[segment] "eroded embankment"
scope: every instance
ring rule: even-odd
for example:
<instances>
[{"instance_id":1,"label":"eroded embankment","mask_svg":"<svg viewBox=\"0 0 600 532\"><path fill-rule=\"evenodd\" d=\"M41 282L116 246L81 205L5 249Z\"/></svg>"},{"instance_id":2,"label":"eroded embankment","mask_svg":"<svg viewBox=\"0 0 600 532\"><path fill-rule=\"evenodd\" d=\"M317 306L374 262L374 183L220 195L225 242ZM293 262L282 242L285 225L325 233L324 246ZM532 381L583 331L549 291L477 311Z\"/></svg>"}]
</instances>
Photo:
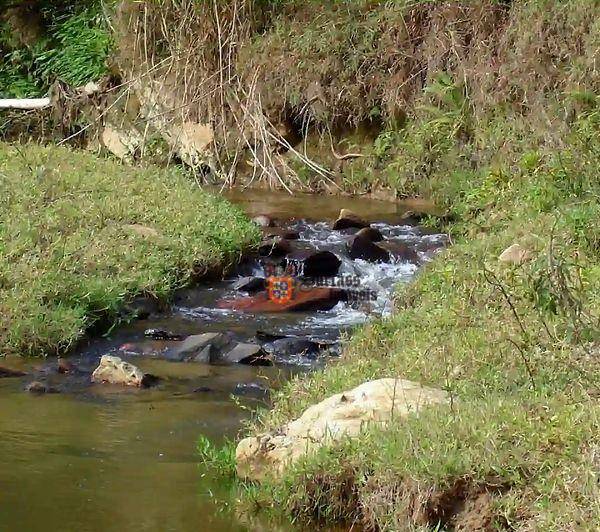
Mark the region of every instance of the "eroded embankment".
<instances>
[{"instance_id":1,"label":"eroded embankment","mask_svg":"<svg viewBox=\"0 0 600 532\"><path fill-rule=\"evenodd\" d=\"M59 134L113 153L121 158L170 162L177 159L198 170L203 179L232 183L244 181L275 187L378 193L394 196L430 195L429 177L458 168L487 165L512 156L512 139L530 139L554 149L600 89L595 59L600 44L596 0L559 1L521 0L512 2L332 1L301 2L294 0L271 2L228 0L224 2L119 2L105 11L108 23L88 6L85 16L76 9L68 24L51 18L52 10L41 10L41 31L52 47L55 66L33 56L27 42L36 36L18 24L18 10L40 8L53 0L38 0L27 7L14 7L6 14L10 40L0 41L14 75L5 81L17 91L15 56L24 55L31 64L45 64L46 83L58 77L75 85L104 76L98 85L60 97ZM73 46L60 46L68 30ZM91 121L95 126L81 131L80 125ZM90 39L90 24L99 36ZM21 131L26 138L33 128L29 126ZM107 31L112 50L106 54ZM75 46L80 41L98 46Z\"/></svg>"}]
</instances>

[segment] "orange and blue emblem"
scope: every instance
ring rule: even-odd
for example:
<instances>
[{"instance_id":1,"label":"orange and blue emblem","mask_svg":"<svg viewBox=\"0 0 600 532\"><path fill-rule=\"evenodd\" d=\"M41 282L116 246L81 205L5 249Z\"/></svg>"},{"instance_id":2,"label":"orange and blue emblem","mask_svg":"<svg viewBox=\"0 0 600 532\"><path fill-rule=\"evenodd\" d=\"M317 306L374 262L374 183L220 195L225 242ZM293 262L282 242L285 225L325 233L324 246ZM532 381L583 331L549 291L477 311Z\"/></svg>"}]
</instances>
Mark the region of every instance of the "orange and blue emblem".
<instances>
[{"instance_id":1,"label":"orange and blue emblem","mask_svg":"<svg viewBox=\"0 0 600 532\"><path fill-rule=\"evenodd\" d=\"M290 276L272 276L267 278L267 290L269 299L274 302L280 304L284 304L288 302L293 298L294 284L294 279Z\"/></svg>"}]
</instances>

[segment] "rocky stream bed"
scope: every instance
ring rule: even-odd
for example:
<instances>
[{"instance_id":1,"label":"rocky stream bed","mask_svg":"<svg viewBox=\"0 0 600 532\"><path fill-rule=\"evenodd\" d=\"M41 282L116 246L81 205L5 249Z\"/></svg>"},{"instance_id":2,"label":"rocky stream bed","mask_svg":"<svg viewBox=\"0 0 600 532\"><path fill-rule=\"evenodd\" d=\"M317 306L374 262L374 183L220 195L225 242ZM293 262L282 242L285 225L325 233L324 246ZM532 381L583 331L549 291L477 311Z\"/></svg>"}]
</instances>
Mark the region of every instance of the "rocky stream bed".
<instances>
[{"instance_id":1,"label":"rocky stream bed","mask_svg":"<svg viewBox=\"0 0 600 532\"><path fill-rule=\"evenodd\" d=\"M41 360L7 359L0 362L0 485L3 494L1 523L12 529L42 530L44 523L52 523L51 529L120 530L134 525L138 530L194 530L203 515L211 530L243 530L247 526L212 502L217 495L227 498L226 487L195 468L194 443L201 433L216 441L235 435L243 419L256 407L268 405L270 390L294 374L312 370L339 356L341 336L366 320L390 312L395 284L410 281L416 271L446 244L446 237L420 228L416 219L394 204L362 201L336 215L345 200L301 199L276 201L246 195L242 204L261 226L265 237L257 253L245 258L227 279L203 283L176 293L169 308L164 309L146 299L137 302L138 319L93 339L65 358Z\"/></svg>"}]
</instances>

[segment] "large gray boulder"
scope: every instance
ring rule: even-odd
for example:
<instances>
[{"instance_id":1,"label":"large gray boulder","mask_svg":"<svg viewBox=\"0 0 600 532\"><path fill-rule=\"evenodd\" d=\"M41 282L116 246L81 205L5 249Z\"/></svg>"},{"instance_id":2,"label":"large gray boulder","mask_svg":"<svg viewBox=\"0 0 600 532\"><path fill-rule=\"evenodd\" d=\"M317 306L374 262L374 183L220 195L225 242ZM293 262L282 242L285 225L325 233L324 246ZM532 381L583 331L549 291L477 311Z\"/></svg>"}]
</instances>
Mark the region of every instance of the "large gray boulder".
<instances>
[{"instance_id":1,"label":"large gray boulder","mask_svg":"<svg viewBox=\"0 0 600 532\"><path fill-rule=\"evenodd\" d=\"M189 336L175 347L167 353L166 357L170 360L179 361L192 361L206 363L211 363L230 345L232 341L230 336L225 333L218 333L212 332L202 334Z\"/></svg>"}]
</instances>

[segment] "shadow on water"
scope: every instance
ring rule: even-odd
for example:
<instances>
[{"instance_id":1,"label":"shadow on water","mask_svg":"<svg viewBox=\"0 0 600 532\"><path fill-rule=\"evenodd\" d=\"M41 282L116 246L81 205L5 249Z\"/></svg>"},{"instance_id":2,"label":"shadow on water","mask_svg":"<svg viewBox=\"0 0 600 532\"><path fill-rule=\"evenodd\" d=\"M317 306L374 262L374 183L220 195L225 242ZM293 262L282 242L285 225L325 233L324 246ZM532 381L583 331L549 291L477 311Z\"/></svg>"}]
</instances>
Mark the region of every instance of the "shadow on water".
<instances>
[{"instance_id":1,"label":"shadow on water","mask_svg":"<svg viewBox=\"0 0 600 532\"><path fill-rule=\"evenodd\" d=\"M245 522L235 514L233 486L202 469L195 453L196 441L201 433L216 443L234 437L254 409L268 407L268 393L296 373L308 371L335 354L335 350L327 350L328 355L280 359L274 367L228 366L164 360L174 342L145 338L144 331L152 327L184 335L226 331L237 341L256 341L256 330L335 343L341 332L365 321L372 314L383 314L388 310L394 283L410 281L417 267L413 264L372 265L342 258L342 272L359 275L365 284L378 293L369 311L342 303L327 311L271 315L235 312L217 308L220 299L236 296L230 280L195 287L176 294L172 311L140 320L112 331L109 337L95 339L70 357L79 369L68 377L57 372L57 361L5 360L1 364L28 372L26 377L0 379L0 530L155 531L184 531L293 530L285 526ZM424 210L422 205L407 206L363 199L282 195L264 192L237 191L228 195L251 215L268 214L280 219L300 234L300 242L343 256L346 236L337 234L329 228L341 207L350 208L376 225L387 238L399 240L414 249L424 262L445 243L443 238L406 225L401 216L407 210ZM90 384L90 374L103 353L117 354L162 379L158 387L143 390ZM32 379L41 380L58 393L32 394L23 390ZM258 263L251 261L243 267L257 274Z\"/></svg>"}]
</instances>

